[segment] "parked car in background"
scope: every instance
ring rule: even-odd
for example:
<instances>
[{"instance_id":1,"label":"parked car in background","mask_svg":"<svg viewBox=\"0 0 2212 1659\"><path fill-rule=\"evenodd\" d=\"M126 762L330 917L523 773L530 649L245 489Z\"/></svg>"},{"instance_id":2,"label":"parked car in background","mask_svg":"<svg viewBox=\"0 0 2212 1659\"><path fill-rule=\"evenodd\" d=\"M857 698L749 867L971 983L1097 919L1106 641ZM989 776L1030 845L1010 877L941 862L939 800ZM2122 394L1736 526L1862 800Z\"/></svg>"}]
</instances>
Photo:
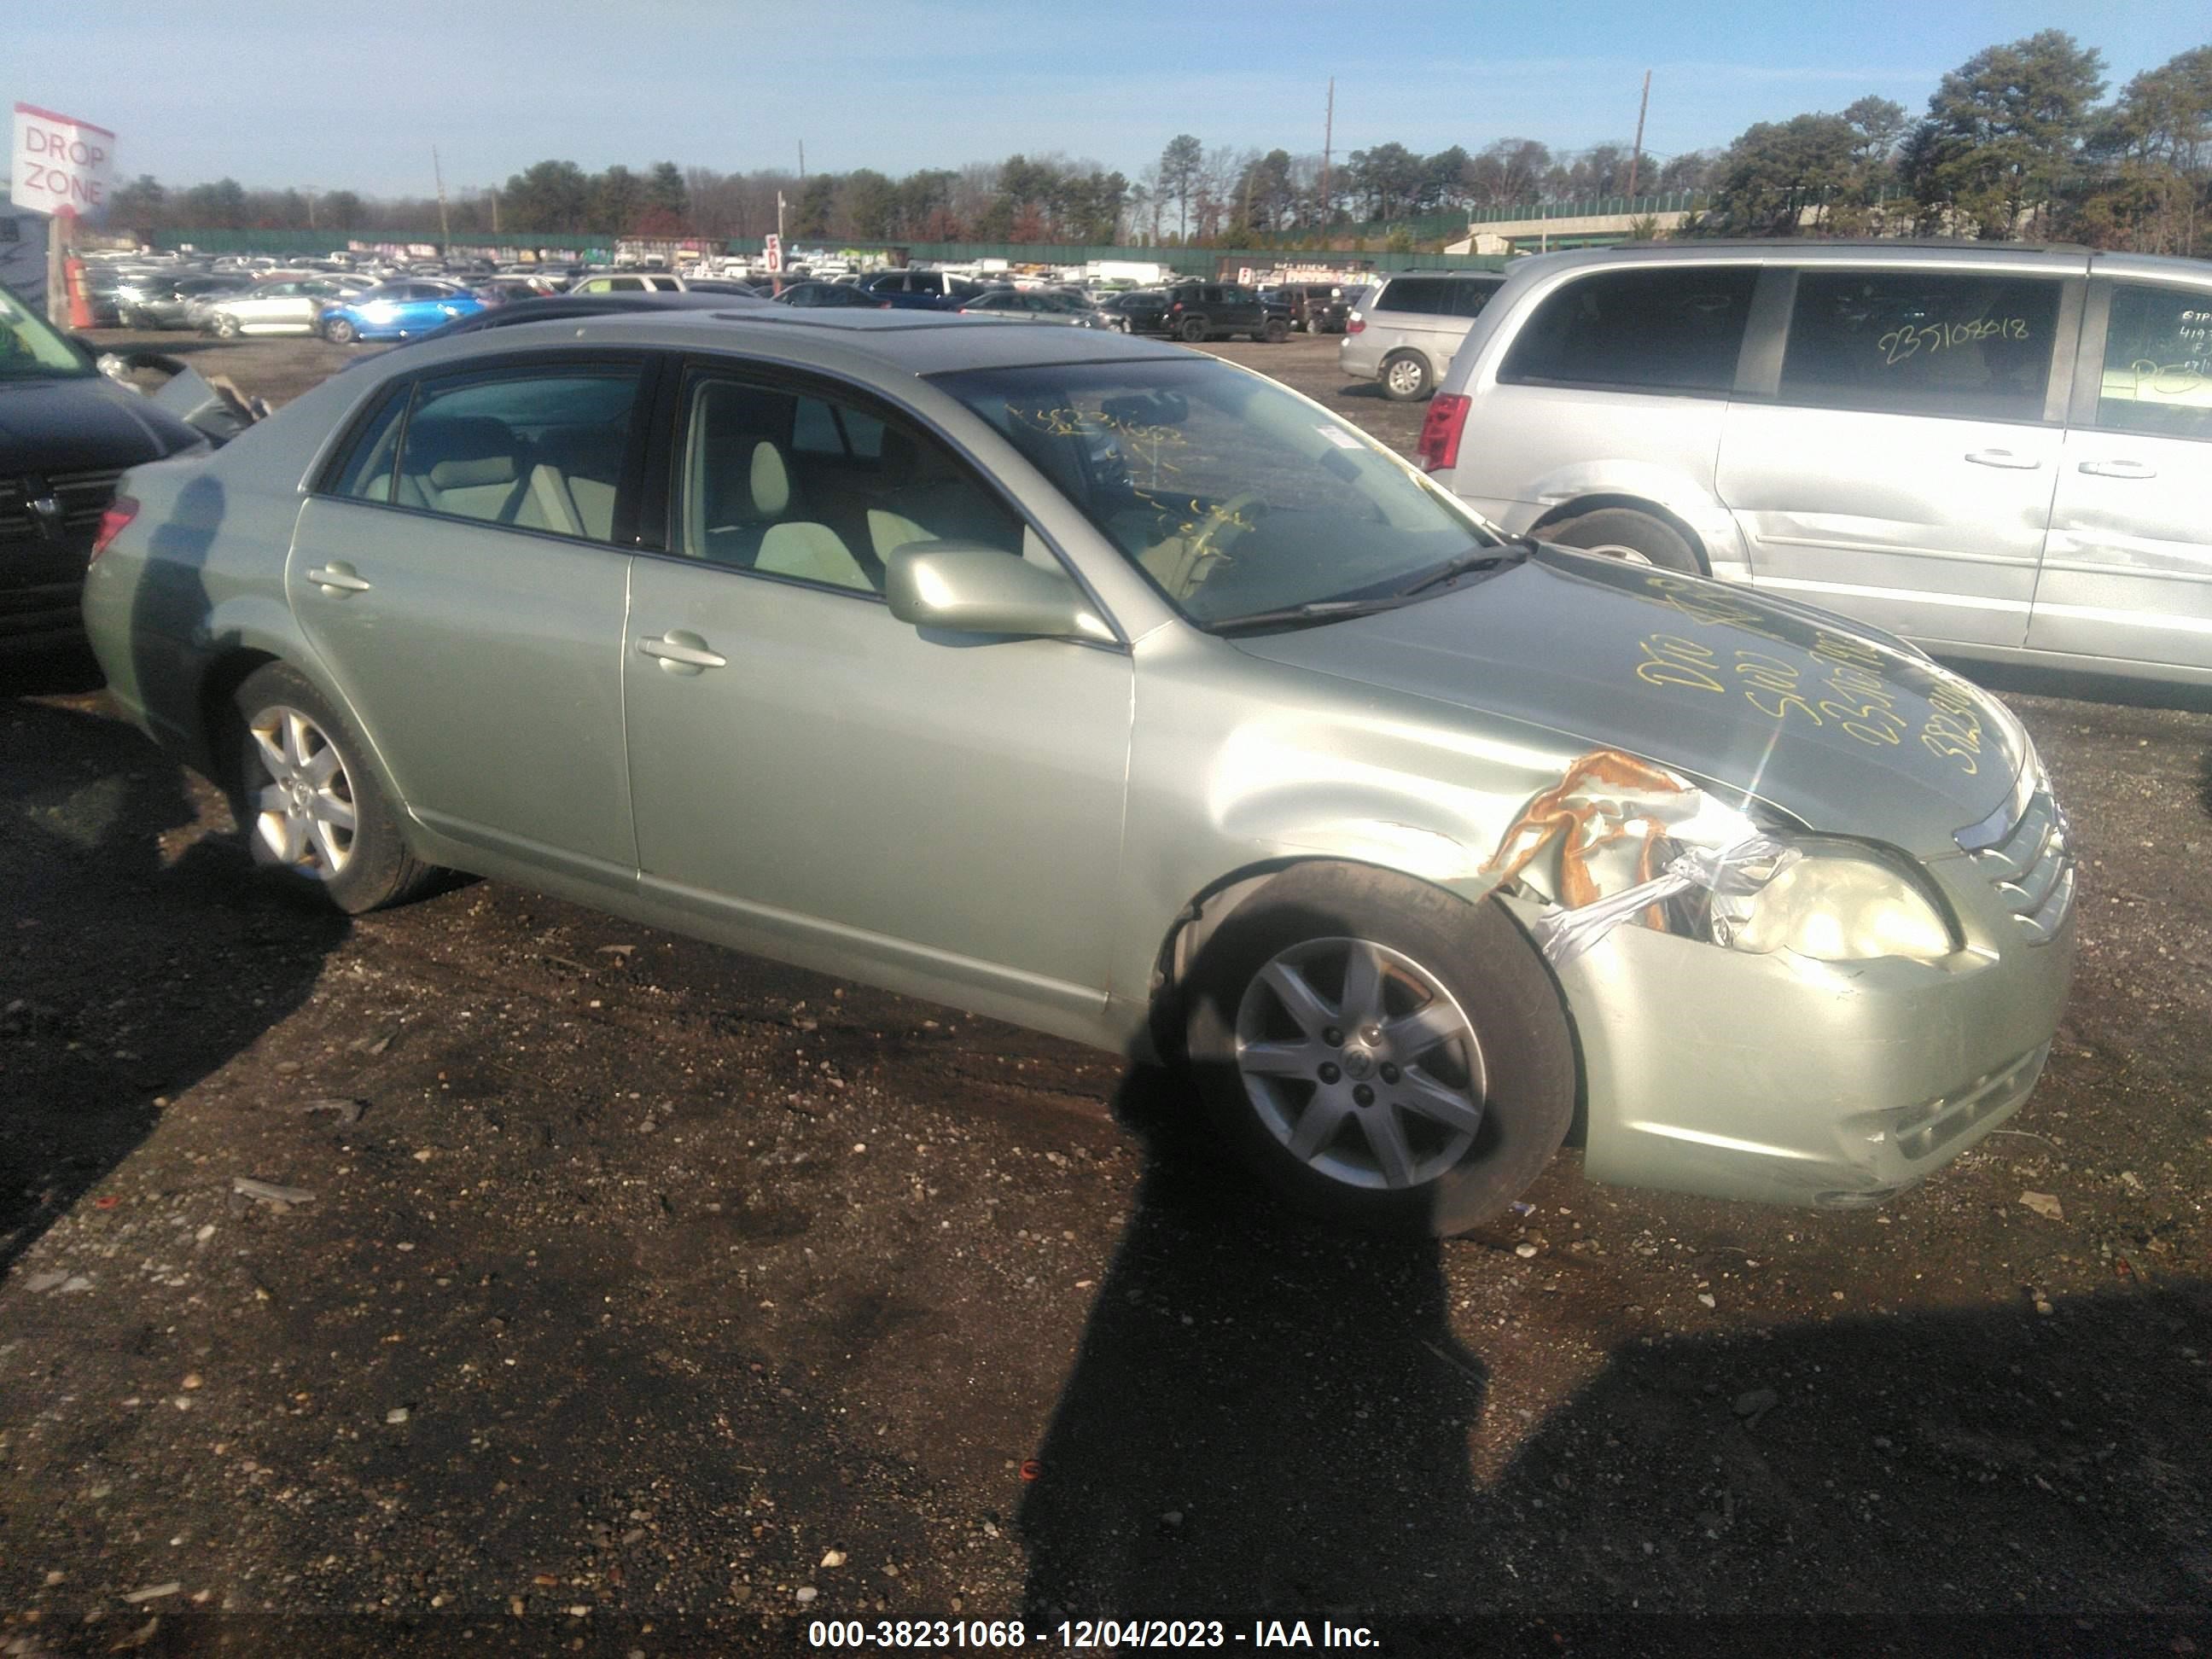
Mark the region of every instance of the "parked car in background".
<instances>
[{"instance_id":1,"label":"parked car in background","mask_svg":"<svg viewBox=\"0 0 2212 1659\"><path fill-rule=\"evenodd\" d=\"M89 550L123 469L206 445L203 436L137 392L100 374L87 354L0 285L0 653L14 654L69 644L82 638L79 600Z\"/></svg>"},{"instance_id":2,"label":"parked car in background","mask_svg":"<svg viewBox=\"0 0 2212 1659\"><path fill-rule=\"evenodd\" d=\"M1310 333L1343 333L1355 300L1363 291L1361 285L1319 283L1286 284L1279 290L1282 299L1291 307L1294 326Z\"/></svg>"},{"instance_id":3,"label":"parked car in background","mask_svg":"<svg viewBox=\"0 0 2212 1659\"><path fill-rule=\"evenodd\" d=\"M245 293L255 286L251 276L242 274L150 272L137 273L118 284L115 292L119 325L137 329L167 329L191 327L188 312L193 301Z\"/></svg>"},{"instance_id":4,"label":"parked car in background","mask_svg":"<svg viewBox=\"0 0 2212 1659\"><path fill-rule=\"evenodd\" d=\"M822 281L805 280L783 285L771 297L775 303L805 308L829 307L878 310L893 308L890 298L878 296L859 288Z\"/></svg>"},{"instance_id":5,"label":"parked car in background","mask_svg":"<svg viewBox=\"0 0 2212 1659\"><path fill-rule=\"evenodd\" d=\"M634 271L587 275L571 284L567 291L580 295L631 292L678 292L689 285L687 278L672 272Z\"/></svg>"},{"instance_id":6,"label":"parked car in background","mask_svg":"<svg viewBox=\"0 0 2212 1659\"><path fill-rule=\"evenodd\" d=\"M410 278L386 283L325 309L319 331L332 343L402 337L427 331L484 308L484 302L465 288L453 283Z\"/></svg>"},{"instance_id":7,"label":"parked car in background","mask_svg":"<svg viewBox=\"0 0 2212 1659\"><path fill-rule=\"evenodd\" d=\"M2073 965L2073 854L2031 740L2002 704L1902 645L1755 595L1563 548L1510 544L1365 433L1261 374L1163 343L857 311L795 328L768 313L611 316L566 324L531 343L464 336L383 355L300 396L237 446L127 475L86 581L85 619L117 708L228 791L246 847L270 878L355 913L405 898L447 865L1138 1057L1168 1053L1230 1146L1291 1200L1335 1219L1411 1234L1461 1232L1505 1211L1580 1127L1584 1176L1734 1198L1865 1207L1910 1187L1994 1131L2030 1094L2051 1048ZM1657 641L1667 662L1744 655L1808 683L1849 669L1851 698L1946 740L1881 744L1778 703L1642 672Z\"/></svg>"},{"instance_id":8,"label":"parked car in background","mask_svg":"<svg viewBox=\"0 0 2212 1659\"><path fill-rule=\"evenodd\" d=\"M2010 246L1780 243L1744 248L1656 247L1541 257L1521 264L1467 337L1422 434L1423 465L1507 529L1742 583L1893 630L1944 656L2212 684L2212 271L2201 261ZM1895 730L1887 710L1811 700L1807 711L1948 744L1952 736Z\"/></svg>"},{"instance_id":9,"label":"parked car in background","mask_svg":"<svg viewBox=\"0 0 2212 1659\"><path fill-rule=\"evenodd\" d=\"M291 281L281 280L260 283L246 290L200 301L191 307L191 320L199 330L228 338L245 334L313 334L319 331L321 310L367 291L365 288L332 277L311 277Z\"/></svg>"},{"instance_id":10,"label":"parked car in background","mask_svg":"<svg viewBox=\"0 0 2212 1659\"><path fill-rule=\"evenodd\" d=\"M952 309L986 290L983 284L941 271L907 268L878 272L862 279L861 284L869 293L890 301L895 309Z\"/></svg>"},{"instance_id":11,"label":"parked car in background","mask_svg":"<svg viewBox=\"0 0 2212 1659\"><path fill-rule=\"evenodd\" d=\"M1255 342L1278 342L1287 337L1288 322L1281 317L1270 318L1255 289L1230 283L1188 283L1168 288L1165 328L1176 339L1193 343L1241 334Z\"/></svg>"},{"instance_id":12,"label":"parked car in background","mask_svg":"<svg viewBox=\"0 0 2212 1659\"><path fill-rule=\"evenodd\" d=\"M678 293L629 292L582 295L561 294L485 308L403 343L404 349L457 335L543 323L579 319L625 313L726 311L764 306L769 302L759 295L702 292L696 287ZM345 368L380 360L383 353L350 359Z\"/></svg>"},{"instance_id":13,"label":"parked car in background","mask_svg":"<svg viewBox=\"0 0 2212 1659\"><path fill-rule=\"evenodd\" d=\"M1032 323L1127 331L1127 321L1121 314L1103 310L1074 295L1048 290L1018 290L1009 289L984 291L962 301L957 314L996 321Z\"/></svg>"},{"instance_id":14,"label":"parked car in background","mask_svg":"<svg viewBox=\"0 0 2212 1659\"><path fill-rule=\"evenodd\" d=\"M1100 308L1123 319L1126 332L1153 335L1168 333L1167 322L1168 296L1164 289L1138 289L1121 292L1101 302Z\"/></svg>"},{"instance_id":15,"label":"parked car in background","mask_svg":"<svg viewBox=\"0 0 2212 1659\"><path fill-rule=\"evenodd\" d=\"M1346 315L1345 337L1339 348L1340 369L1350 379L1380 381L1385 397L1401 401L1419 401L1431 396L1474 320L1505 279L1497 272L1389 275Z\"/></svg>"},{"instance_id":16,"label":"parked car in background","mask_svg":"<svg viewBox=\"0 0 2212 1659\"><path fill-rule=\"evenodd\" d=\"M470 290L486 303L501 304L544 297L562 291L550 277L530 275L499 275L471 283Z\"/></svg>"}]
</instances>

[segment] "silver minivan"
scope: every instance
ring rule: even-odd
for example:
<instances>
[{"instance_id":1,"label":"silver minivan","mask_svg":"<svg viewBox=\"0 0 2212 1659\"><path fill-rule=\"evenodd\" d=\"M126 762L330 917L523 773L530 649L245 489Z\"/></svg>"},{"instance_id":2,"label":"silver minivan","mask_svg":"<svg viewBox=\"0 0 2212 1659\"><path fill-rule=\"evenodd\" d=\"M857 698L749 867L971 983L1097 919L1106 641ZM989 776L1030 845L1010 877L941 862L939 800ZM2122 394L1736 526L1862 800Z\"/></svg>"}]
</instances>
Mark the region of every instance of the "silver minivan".
<instances>
[{"instance_id":1,"label":"silver minivan","mask_svg":"<svg viewBox=\"0 0 2212 1659\"><path fill-rule=\"evenodd\" d=\"M2212 682L2212 265L2195 260L2030 247L1864 243L1759 247L1690 245L1539 257L1519 264L1468 334L1428 412L1421 462L1507 531L1735 580L1853 616L1953 657L2075 667L2175 681Z\"/></svg>"},{"instance_id":2,"label":"silver minivan","mask_svg":"<svg viewBox=\"0 0 2212 1659\"><path fill-rule=\"evenodd\" d=\"M1379 380L1385 396L1400 401L1419 401L1432 394L1473 324L1505 279L1495 271L1409 273L1386 276L1349 312L1340 349L1340 368L1350 379Z\"/></svg>"}]
</instances>

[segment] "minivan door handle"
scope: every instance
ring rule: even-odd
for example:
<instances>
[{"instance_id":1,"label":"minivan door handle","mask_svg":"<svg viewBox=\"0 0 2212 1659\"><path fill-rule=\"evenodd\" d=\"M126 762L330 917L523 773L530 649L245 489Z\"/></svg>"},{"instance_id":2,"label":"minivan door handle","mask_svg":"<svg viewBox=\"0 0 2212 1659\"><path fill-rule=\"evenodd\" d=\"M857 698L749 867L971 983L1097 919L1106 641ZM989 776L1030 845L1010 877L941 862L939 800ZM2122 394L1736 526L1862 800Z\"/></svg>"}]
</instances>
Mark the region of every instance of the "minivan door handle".
<instances>
[{"instance_id":1,"label":"minivan door handle","mask_svg":"<svg viewBox=\"0 0 2212 1659\"><path fill-rule=\"evenodd\" d=\"M2123 459L2095 461L2085 461L2079 464L2078 471L2084 474L2117 478L2142 480L2154 478L2158 475L2155 467L2145 462Z\"/></svg>"},{"instance_id":2,"label":"minivan door handle","mask_svg":"<svg viewBox=\"0 0 2212 1659\"><path fill-rule=\"evenodd\" d=\"M343 562L334 562L328 565L312 568L306 572L307 579L317 584L326 592L337 596L371 590L372 584L358 576L350 566Z\"/></svg>"},{"instance_id":3,"label":"minivan door handle","mask_svg":"<svg viewBox=\"0 0 2212 1659\"><path fill-rule=\"evenodd\" d=\"M2040 469L2040 460L2033 457L2023 456L2006 449L1987 449L1966 453L1964 458L1969 464L2004 469L2030 471Z\"/></svg>"},{"instance_id":4,"label":"minivan door handle","mask_svg":"<svg viewBox=\"0 0 2212 1659\"><path fill-rule=\"evenodd\" d=\"M673 672L687 669L693 671L727 666L727 659L708 648L703 638L687 632L673 630L663 636L641 638L638 643L641 653L658 659Z\"/></svg>"}]
</instances>

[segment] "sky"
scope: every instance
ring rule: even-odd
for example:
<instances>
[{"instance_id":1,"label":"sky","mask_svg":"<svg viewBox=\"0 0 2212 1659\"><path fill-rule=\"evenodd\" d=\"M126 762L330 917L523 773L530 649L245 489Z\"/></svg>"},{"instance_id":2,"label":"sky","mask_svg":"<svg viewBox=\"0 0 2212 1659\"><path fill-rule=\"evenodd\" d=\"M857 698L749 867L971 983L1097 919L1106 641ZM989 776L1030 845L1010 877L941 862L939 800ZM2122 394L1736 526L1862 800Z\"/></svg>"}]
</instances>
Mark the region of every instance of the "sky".
<instances>
[{"instance_id":1,"label":"sky","mask_svg":"<svg viewBox=\"0 0 2212 1659\"><path fill-rule=\"evenodd\" d=\"M2067 0L2063 7L1996 0L1784 0L1752 6L1699 0L1492 4L1127 0L1096 6L1028 0L776 0L772 5L683 0L533 0L517 7L452 0L370 0L308 11L78 0L20 9L9 22L0 93L114 130L118 179L150 172L172 188L231 176L246 185L428 196L435 146L448 190L482 189L549 156L593 169L667 160L729 172L797 165L802 143L807 171L910 170L1054 152L1137 175L1179 131L1214 145L1319 152L1332 75L1336 155L1393 140L1422 152L1526 136L1565 150L1632 136L1643 72L1653 71L1645 148L1660 156L1726 143L1747 125L1880 94L1920 113L1942 74L1986 46L2058 27L2104 52L2111 90L2183 51L2212 43L2212 9L2202 0Z\"/></svg>"}]
</instances>

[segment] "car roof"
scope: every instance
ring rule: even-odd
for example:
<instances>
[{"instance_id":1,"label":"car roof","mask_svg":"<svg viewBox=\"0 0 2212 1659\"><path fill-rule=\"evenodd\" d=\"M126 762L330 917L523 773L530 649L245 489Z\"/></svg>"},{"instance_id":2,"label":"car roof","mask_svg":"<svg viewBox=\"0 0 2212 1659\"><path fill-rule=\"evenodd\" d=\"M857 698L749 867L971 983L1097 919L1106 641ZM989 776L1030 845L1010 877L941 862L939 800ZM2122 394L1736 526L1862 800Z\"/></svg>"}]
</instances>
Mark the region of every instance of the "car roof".
<instances>
[{"instance_id":1,"label":"car roof","mask_svg":"<svg viewBox=\"0 0 2212 1659\"><path fill-rule=\"evenodd\" d=\"M1532 268L1548 271L1650 263L1870 264L1940 267L1966 264L2078 273L2090 269L2168 278L2208 276L2204 261L2169 256L2104 252L2074 245L1976 241L1960 239L1881 239L1814 240L1783 238L1759 240L1702 239L1614 248L1577 250L1516 258L1508 268L1514 274Z\"/></svg>"},{"instance_id":2,"label":"car roof","mask_svg":"<svg viewBox=\"0 0 2212 1659\"><path fill-rule=\"evenodd\" d=\"M946 313L866 309L805 309L770 305L738 310L660 312L635 311L507 326L438 343L441 356L458 356L575 341L684 351L739 350L803 366L809 363L894 375L925 376L964 369L1097 362L1189 359L1194 355L1179 347L1113 332L1006 328Z\"/></svg>"}]
</instances>

